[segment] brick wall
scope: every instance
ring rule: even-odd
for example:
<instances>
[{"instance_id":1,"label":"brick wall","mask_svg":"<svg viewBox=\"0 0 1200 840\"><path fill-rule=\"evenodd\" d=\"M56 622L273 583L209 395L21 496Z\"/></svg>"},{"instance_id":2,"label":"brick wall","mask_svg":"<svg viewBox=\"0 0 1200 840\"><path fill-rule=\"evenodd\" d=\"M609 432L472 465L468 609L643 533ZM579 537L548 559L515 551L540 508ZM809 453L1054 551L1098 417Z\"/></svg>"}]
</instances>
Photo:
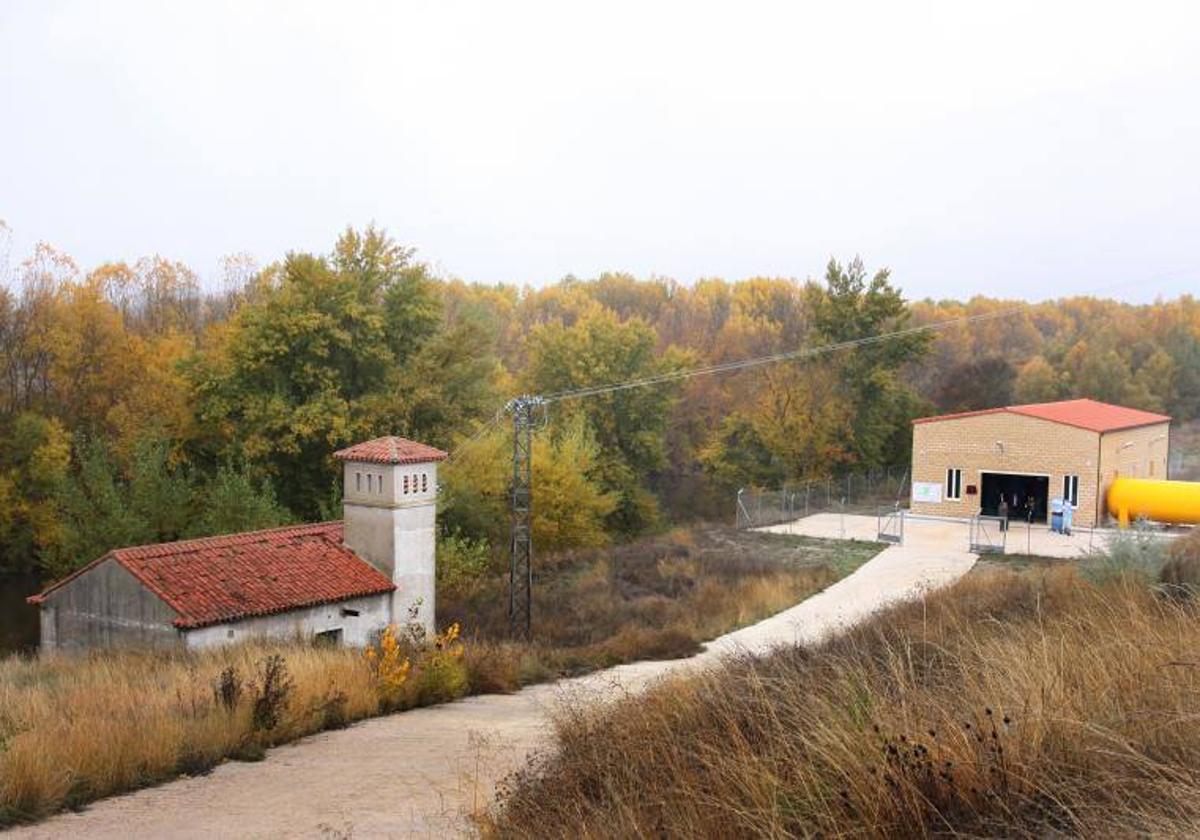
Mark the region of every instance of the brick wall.
<instances>
[{"instance_id":1,"label":"brick wall","mask_svg":"<svg viewBox=\"0 0 1200 840\"><path fill-rule=\"evenodd\" d=\"M1105 433L1101 438L1100 453L1101 481L1101 499L1105 497L1108 487L1115 477L1167 479L1167 466L1169 422L1132 429Z\"/></svg>"},{"instance_id":2,"label":"brick wall","mask_svg":"<svg viewBox=\"0 0 1200 840\"><path fill-rule=\"evenodd\" d=\"M968 495L965 491L970 484L982 491L982 472L990 471L1049 476L1049 499L1062 496L1064 474L1079 476L1078 503L1073 523L1084 528L1094 524L1098 507L1097 479L1100 437L1098 433L1036 418L1004 412L913 424L913 482L935 482L942 485L942 501L938 503L913 502L913 513L961 517L979 514L980 494ZM962 469L962 499L955 501L945 499L946 470L951 467Z\"/></svg>"}]
</instances>

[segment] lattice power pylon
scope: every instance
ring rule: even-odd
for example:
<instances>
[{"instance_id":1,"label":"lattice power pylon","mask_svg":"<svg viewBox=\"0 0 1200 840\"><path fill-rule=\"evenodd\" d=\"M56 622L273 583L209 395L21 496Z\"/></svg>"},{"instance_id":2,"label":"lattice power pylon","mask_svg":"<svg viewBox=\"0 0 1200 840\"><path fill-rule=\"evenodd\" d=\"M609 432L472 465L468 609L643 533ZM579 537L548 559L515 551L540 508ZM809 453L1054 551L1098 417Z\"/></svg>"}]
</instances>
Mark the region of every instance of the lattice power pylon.
<instances>
[{"instance_id":1,"label":"lattice power pylon","mask_svg":"<svg viewBox=\"0 0 1200 840\"><path fill-rule=\"evenodd\" d=\"M511 550L509 619L511 632L514 637L529 638L531 631L532 578L532 435L534 424L534 410L545 405L545 400L538 396L525 395L512 399L505 408L512 413L514 437L510 517Z\"/></svg>"}]
</instances>

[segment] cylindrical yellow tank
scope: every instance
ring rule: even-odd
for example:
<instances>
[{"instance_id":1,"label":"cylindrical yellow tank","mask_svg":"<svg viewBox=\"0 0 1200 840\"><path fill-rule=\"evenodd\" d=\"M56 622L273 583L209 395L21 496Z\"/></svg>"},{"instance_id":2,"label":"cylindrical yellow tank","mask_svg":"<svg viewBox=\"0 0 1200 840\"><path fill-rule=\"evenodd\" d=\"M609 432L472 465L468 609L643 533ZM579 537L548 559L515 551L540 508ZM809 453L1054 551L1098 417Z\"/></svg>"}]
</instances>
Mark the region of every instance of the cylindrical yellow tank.
<instances>
[{"instance_id":1,"label":"cylindrical yellow tank","mask_svg":"<svg viewBox=\"0 0 1200 840\"><path fill-rule=\"evenodd\" d=\"M1155 521L1174 524L1200 524L1200 482L1194 482L1125 478L1116 478L1109 487L1107 495L1107 504L1110 514L1116 517L1122 527L1127 527L1131 519L1142 517Z\"/></svg>"}]
</instances>

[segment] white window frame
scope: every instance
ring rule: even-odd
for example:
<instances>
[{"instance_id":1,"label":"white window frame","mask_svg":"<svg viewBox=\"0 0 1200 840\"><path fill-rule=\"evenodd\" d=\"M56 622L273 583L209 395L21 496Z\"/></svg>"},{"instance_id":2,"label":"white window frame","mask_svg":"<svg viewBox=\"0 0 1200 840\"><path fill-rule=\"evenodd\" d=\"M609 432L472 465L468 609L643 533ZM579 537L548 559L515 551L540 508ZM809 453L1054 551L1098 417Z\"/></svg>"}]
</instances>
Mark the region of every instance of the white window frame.
<instances>
[{"instance_id":1,"label":"white window frame","mask_svg":"<svg viewBox=\"0 0 1200 840\"><path fill-rule=\"evenodd\" d=\"M962 474L963 472L961 468L948 467L946 471L945 482L945 499L948 501L961 501L962 497Z\"/></svg>"},{"instance_id":2,"label":"white window frame","mask_svg":"<svg viewBox=\"0 0 1200 840\"><path fill-rule=\"evenodd\" d=\"M1065 474L1063 477L1063 493L1062 497L1066 503L1069 503L1073 509L1077 509L1079 505L1078 499L1079 475Z\"/></svg>"}]
</instances>

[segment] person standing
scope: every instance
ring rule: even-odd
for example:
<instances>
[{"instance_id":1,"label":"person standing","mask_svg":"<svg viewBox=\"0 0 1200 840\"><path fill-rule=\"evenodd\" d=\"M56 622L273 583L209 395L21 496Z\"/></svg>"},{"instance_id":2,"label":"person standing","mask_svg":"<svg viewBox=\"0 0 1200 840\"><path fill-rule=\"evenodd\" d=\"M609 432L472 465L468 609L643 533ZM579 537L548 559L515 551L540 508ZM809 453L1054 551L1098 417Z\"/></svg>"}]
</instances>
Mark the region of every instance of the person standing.
<instances>
[{"instance_id":1,"label":"person standing","mask_svg":"<svg viewBox=\"0 0 1200 840\"><path fill-rule=\"evenodd\" d=\"M1000 531L1007 531L1008 527L1009 508L1006 500L1002 494L998 506L997 513L1001 520L1000 527Z\"/></svg>"}]
</instances>

